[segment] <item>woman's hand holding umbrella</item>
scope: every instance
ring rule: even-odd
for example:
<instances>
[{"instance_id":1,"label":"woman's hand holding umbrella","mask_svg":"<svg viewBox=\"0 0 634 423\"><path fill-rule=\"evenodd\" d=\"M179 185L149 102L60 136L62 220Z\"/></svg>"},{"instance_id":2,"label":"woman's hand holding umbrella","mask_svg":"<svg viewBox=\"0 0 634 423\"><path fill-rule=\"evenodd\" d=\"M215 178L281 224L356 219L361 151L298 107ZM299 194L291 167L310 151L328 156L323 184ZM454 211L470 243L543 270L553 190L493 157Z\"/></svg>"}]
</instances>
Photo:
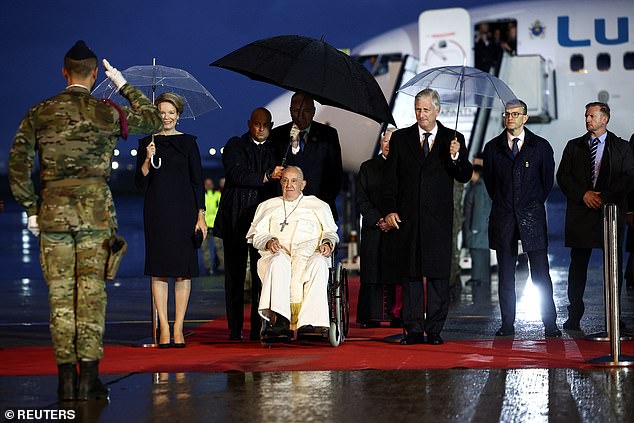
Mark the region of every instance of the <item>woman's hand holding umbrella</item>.
<instances>
[{"instance_id":1,"label":"woman's hand holding umbrella","mask_svg":"<svg viewBox=\"0 0 634 423\"><path fill-rule=\"evenodd\" d=\"M144 176L147 176L149 172L150 164L156 168L160 167L161 161L159 157L159 165L158 167L154 166L153 159L156 153L156 149L154 141L151 141L146 147L146 157L141 169Z\"/></svg>"}]
</instances>

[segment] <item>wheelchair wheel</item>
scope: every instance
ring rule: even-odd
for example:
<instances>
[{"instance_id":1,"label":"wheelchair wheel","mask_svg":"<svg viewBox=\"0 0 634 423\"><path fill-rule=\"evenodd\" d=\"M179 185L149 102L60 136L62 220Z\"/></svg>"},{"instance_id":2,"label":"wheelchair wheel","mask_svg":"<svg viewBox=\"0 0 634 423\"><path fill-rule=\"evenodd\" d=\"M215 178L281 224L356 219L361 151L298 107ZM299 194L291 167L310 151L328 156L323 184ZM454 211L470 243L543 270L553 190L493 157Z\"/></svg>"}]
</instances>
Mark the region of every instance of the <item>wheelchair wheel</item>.
<instances>
[{"instance_id":1,"label":"wheelchair wheel","mask_svg":"<svg viewBox=\"0 0 634 423\"><path fill-rule=\"evenodd\" d=\"M329 340L332 346L336 347L343 343L349 328L349 306L348 297L347 274L341 263L339 263L332 273L332 277L330 291L331 299L330 303L331 309L331 320L329 334Z\"/></svg>"}]
</instances>

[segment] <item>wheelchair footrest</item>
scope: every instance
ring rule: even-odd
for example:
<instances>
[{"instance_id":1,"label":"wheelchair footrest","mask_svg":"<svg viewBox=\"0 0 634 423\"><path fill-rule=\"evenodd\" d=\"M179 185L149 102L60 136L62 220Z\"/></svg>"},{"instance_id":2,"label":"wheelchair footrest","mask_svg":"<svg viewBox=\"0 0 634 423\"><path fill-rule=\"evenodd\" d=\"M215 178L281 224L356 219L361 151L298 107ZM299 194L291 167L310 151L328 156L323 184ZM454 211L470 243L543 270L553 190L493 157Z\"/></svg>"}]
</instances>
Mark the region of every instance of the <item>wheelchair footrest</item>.
<instances>
[{"instance_id":1,"label":"wheelchair footrest","mask_svg":"<svg viewBox=\"0 0 634 423\"><path fill-rule=\"evenodd\" d=\"M262 334L260 338L260 339L262 343L286 343L290 342L293 336L292 332L291 334L267 334L269 335Z\"/></svg>"},{"instance_id":2,"label":"wheelchair footrest","mask_svg":"<svg viewBox=\"0 0 634 423\"><path fill-rule=\"evenodd\" d=\"M329 332L329 328L325 327L314 327L311 326L307 327L302 327L298 329L297 334L297 340L319 340L328 339Z\"/></svg>"}]
</instances>

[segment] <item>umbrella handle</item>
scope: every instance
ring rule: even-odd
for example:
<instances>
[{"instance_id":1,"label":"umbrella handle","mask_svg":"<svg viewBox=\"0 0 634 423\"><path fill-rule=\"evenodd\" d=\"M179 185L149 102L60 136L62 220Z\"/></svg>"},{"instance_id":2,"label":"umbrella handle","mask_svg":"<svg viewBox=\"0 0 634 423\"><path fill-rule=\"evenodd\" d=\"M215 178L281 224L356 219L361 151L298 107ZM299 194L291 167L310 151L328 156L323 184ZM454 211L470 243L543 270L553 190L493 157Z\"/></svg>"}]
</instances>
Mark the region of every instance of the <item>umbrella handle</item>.
<instances>
[{"instance_id":1,"label":"umbrella handle","mask_svg":"<svg viewBox=\"0 0 634 423\"><path fill-rule=\"evenodd\" d=\"M160 158L158 158L158 165L155 164L154 159L155 155L151 155L150 159L152 167L156 169L158 169L161 167L162 163L162 159Z\"/></svg>"},{"instance_id":2,"label":"umbrella handle","mask_svg":"<svg viewBox=\"0 0 634 423\"><path fill-rule=\"evenodd\" d=\"M282 160L281 165L282 167L286 167L287 158L290 147L292 144L292 139L287 145L285 153Z\"/></svg>"}]
</instances>

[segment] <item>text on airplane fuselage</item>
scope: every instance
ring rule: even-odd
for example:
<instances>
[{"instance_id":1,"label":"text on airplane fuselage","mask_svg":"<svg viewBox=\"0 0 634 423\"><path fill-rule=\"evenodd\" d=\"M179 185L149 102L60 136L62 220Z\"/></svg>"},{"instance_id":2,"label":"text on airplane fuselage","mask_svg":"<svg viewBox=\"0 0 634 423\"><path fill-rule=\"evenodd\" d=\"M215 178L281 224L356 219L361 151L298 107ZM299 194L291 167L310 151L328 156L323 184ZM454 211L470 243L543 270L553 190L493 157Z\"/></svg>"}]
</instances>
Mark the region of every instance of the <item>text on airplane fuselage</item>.
<instances>
[{"instance_id":1,"label":"text on airplane fuselage","mask_svg":"<svg viewBox=\"0 0 634 423\"><path fill-rule=\"evenodd\" d=\"M594 39L597 43L605 45L615 45L627 43L629 40L629 22L628 17L618 17L616 22L617 30L617 34L616 38L608 38L606 34L606 18L594 18ZM558 16L558 41L561 46L566 47L586 47L591 45L592 39L572 39L570 36L570 16Z\"/></svg>"}]
</instances>

